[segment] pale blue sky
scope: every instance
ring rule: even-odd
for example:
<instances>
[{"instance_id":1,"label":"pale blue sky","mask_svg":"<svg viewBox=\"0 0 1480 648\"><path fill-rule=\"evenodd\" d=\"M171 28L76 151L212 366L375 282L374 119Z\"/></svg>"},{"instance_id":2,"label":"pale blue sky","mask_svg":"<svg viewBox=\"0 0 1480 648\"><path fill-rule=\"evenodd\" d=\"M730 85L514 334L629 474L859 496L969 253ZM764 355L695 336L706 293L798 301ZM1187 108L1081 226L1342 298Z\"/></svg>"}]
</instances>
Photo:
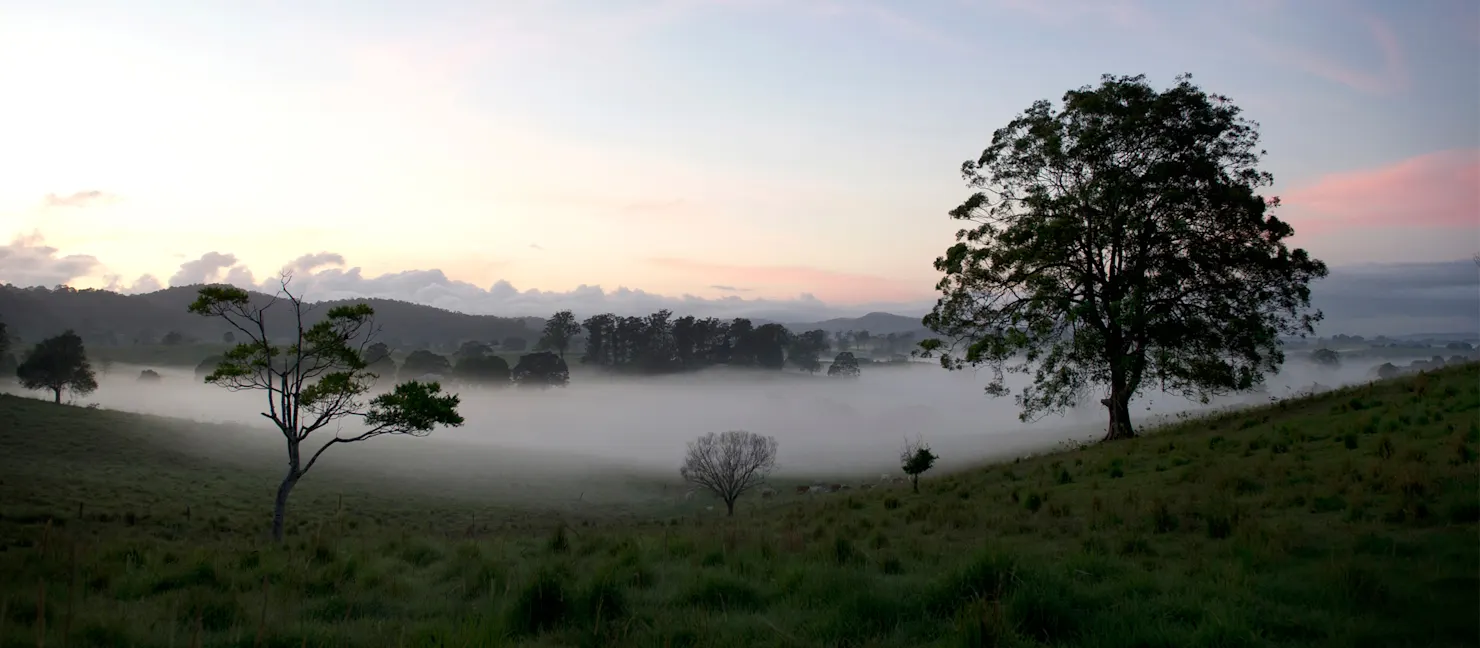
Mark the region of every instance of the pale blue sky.
<instances>
[{"instance_id":1,"label":"pale blue sky","mask_svg":"<svg viewBox=\"0 0 1480 648\"><path fill-rule=\"evenodd\" d=\"M502 278L525 290L568 291L582 284L631 287L668 295L786 299L805 292L831 303L928 301L937 275L930 265L958 228L945 214L967 195L956 169L986 146L991 133L1033 102L1114 74L1146 74L1160 87L1185 71L1208 90L1227 94L1263 125L1266 160L1302 244L1333 265L1465 258L1480 246L1480 4L1466 0L1274 0L1161 2L1149 0L727 0L428 2L0 2L0 76L11 117L0 125L0 235L40 233L53 252L24 256L39 264L74 254L97 262L66 265L69 282L126 285L145 273L166 280L183 261L222 251L260 278L301 253L338 252L366 283L387 272L439 269L447 279L486 288ZM45 196L101 192L81 207L47 206Z\"/></svg>"}]
</instances>

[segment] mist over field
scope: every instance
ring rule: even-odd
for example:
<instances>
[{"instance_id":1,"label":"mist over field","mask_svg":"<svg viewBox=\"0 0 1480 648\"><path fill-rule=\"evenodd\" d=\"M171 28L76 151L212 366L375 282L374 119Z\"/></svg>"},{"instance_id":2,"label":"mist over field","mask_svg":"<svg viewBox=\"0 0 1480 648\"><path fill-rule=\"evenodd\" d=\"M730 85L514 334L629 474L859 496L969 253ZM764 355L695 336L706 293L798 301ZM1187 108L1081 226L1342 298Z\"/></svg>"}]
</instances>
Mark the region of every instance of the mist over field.
<instances>
[{"instance_id":1,"label":"mist over field","mask_svg":"<svg viewBox=\"0 0 1480 648\"><path fill-rule=\"evenodd\" d=\"M741 429L777 437L780 447L776 477L799 479L898 472L897 454L905 438L920 434L935 448L946 468L1049 447L1068 438L1096 438L1104 432L1106 410L1096 402L1029 424L1019 422L1012 397L992 398L982 393L989 376L987 370L946 371L930 362L867 369L858 380L837 380L793 372L761 374L722 369L672 376L622 379L577 372L568 387L547 390L446 385L462 397L463 428L437 429L427 438L382 437L329 452L322 466L354 466L382 474L395 473L433 481L560 481L598 471L615 471L675 482L686 442L705 433ZM223 446L217 438L186 449L226 458L238 448L259 448L276 462L282 457L281 441L272 425L259 414L267 404L262 392L235 392L203 383L188 369L152 368L164 377L154 384L136 379L142 367L120 364L99 377L100 389L76 403L140 413L246 426L257 432ZM1203 406L1174 395L1151 392L1131 404L1139 426L1185 411L1241 403L1260 403L1318 383L1332 387L1368 380L1368 366L1354 365L1332 370L1294 359L1268 381L1267 395L1240 394ZM309 443L314 447L335 434L332 427L315 432ZM353 424L345 425L346 435L356 432Z\"/></svg>"}]
</instances>

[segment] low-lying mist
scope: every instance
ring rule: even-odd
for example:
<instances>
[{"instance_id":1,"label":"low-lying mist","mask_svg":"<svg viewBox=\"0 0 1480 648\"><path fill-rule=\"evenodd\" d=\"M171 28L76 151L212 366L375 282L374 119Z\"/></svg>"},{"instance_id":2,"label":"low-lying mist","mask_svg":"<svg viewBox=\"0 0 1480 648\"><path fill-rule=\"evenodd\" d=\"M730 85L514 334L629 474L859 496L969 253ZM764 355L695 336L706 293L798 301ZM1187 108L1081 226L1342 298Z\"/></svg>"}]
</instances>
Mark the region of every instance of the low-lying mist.
<instances>
[{"instance_id":1,"label":"low-lying mist","mask_svg":"<svg viewBox=\"0 0 1480 648\"><path fill-rule=\"evenodd\" d=\"M1097 398L1069 412L1026 424L1017 419L1018 408L1011 397L991 398L982 391L990 375L985 370L948 372L933 364L915 363L903 366L867 367L859 380L839 380L791 372L767 374L720 369L675 376L617 379L576 372L569 387L539 390L451 385L449 389L462 395L463 428L437 430L428 438L382 438L330 451L323 462L404 474L413 466L429 478L455 479L461 474L514 472L553 479L613 470L675 480L686 442L708 432L743 429L779 439L778 477L804 478L898 471L898 454L905 437L923 436L941 457L941 468L1049 447L1068 438L1090 439L1102 433L1107 417ZM238 442L281 454L282 440L262 415L267 401L262 392L235 392L203 383L189 370L153 368L164 377L156 383L137 380L141 367L115 365L108 376L99 376L100 389L77 403L118 410L245 426L261 432ZM1176 396L1152 391L1131 404L1139 426L1179 412L1280 398L1317 382L1332 387L1368 380L1365 367L1329 369L1293 360L1268 381L1267 395L1241 394L1203 406ZM336 432L331 425L314 436L325 440ZM343 430L346 435L356 431L351 420ZM197 449L212 453L210 444Z\"/></svg>"}]
</instances>

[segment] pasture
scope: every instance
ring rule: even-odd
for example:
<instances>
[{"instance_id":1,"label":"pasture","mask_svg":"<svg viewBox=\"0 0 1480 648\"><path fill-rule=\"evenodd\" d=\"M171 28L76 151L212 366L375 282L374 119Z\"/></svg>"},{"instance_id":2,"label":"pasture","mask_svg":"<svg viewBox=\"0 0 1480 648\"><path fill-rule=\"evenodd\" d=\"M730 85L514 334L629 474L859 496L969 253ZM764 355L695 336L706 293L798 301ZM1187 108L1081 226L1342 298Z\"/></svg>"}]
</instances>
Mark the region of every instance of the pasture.
<instances>
[{"instance_id":1,"label":"pasture","mask_svg":"<svg viewBox=\"0 0 1480 648\"><path fill-rule=\"evenodd\" d=\"M402 469L389 474L353 464L354 447L335 457L344 466L308 477L290 502L286 544L267 541L268 512L282 461L266 447L238 439L240 428L0 396L0 646L612 646L1474 646L1480 634L1480 472L1480 365L1472 364L1148 429L1140 439L925 475L918 495L901 486L799 496L784 483L772 500L748 496L732 520L679 497L669 475L574 470L551 457L552 483L511 487L505 471L539 472L539 462L515 456L456 486L416 478L455 458L445 453L409 453Z\"/></svg>"}]
</instances>

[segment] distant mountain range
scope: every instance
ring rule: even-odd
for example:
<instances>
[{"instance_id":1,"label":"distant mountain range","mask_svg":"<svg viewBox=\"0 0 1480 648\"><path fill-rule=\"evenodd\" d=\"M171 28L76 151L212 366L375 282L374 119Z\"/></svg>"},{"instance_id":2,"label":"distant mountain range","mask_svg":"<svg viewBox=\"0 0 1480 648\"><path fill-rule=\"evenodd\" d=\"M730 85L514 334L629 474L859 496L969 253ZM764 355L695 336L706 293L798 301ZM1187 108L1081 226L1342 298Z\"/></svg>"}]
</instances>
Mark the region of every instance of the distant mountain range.
<instances>
[{"instance_id":1,"label":"distant mountain range","mask_svg":"<svg viewBox=\"0 0 1480 648\"><path fill-rule=\"evenodd\" d=\"M159 342L168 332L177 332L192 341L219 342L230 327L219 319L192 315L187 308L195 299L199 286L174 287L150 293L127 295L104 290L58 290L0 285L0 320L6 323L10 335L30 344L68 329L76 330L90 345L120 346ZM533 344L545 322L542 317L506 317L467 314L404 301L381 299L357 299L313 303L312 323L333 305L364 302L375 308L377 324L382 327L381 339L399 348L432 348L454 346L466 340L500 341L518 336ZM867 330L872 334L913 333L917 339L928 335L919 318L874 311L858 318L837 318L819 322L781 323L793 331L821 329L831 332ZM265 303L271 296L253 292L254 303ZM285 327L287 323L281 315L268 321ZM287 333L286 327L275 331L270 326L269 334ZM770 323L768 319L754 318L756 324ZM578 313L578 317L587 318L593 313Z\"/></svg>"}]
</instances>

